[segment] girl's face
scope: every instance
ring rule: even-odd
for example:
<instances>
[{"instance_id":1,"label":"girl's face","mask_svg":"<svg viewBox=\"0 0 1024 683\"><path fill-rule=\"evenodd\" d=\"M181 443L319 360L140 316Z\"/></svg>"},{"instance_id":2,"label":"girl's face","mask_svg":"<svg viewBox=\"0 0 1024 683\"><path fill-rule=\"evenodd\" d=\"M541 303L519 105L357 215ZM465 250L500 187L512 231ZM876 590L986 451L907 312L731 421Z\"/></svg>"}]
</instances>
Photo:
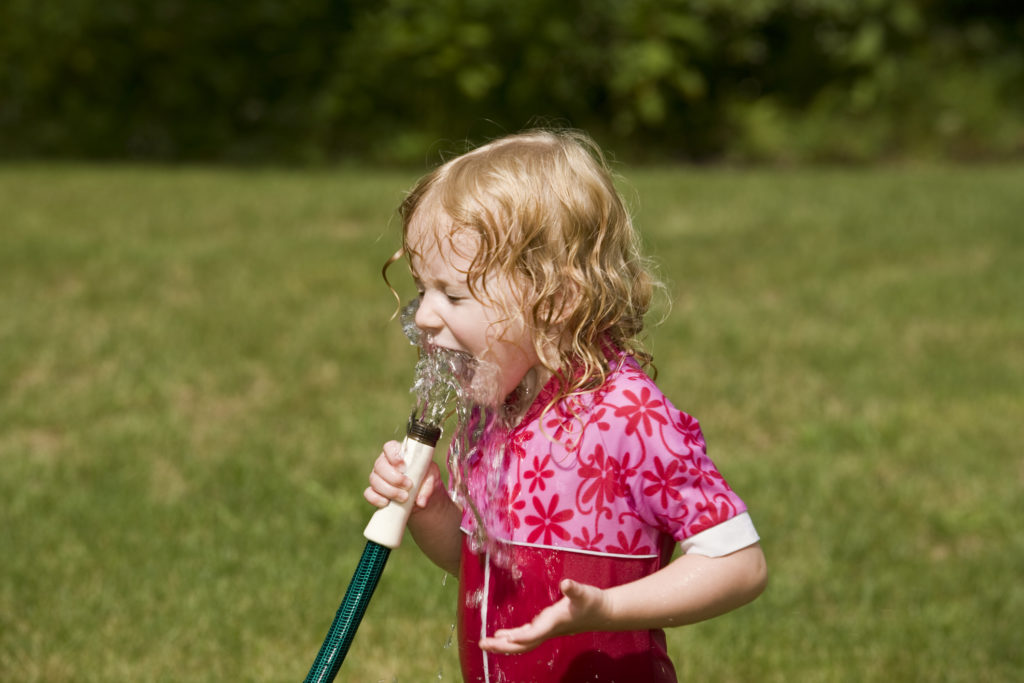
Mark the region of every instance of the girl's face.
<instances>
[{"instance_id":1,"label":"girl's face","mask_svg":"<svg viewBox=\"0 0 1024 683\"><path fill-rule=\"evenodd\" d=\"M545 372L534 348L531 333L519 317L506 314L506 309L515 310L514 289L500 278L491 278L487 284L487 300L476 299L471 293L467 279L469 267L477 248L474 237L464 234L436 239L434 230L447 230L446 222L435 222L428 219L419 220L414 216L409 228L408 240L415 253L410 260L420 300L414 323L433 343L441 347L468 353L479 361L488 363L497 368L498 381L493 396L486 397L486 402L497 403L505 399L531 371Z\"/></svg>"}]
</instances>

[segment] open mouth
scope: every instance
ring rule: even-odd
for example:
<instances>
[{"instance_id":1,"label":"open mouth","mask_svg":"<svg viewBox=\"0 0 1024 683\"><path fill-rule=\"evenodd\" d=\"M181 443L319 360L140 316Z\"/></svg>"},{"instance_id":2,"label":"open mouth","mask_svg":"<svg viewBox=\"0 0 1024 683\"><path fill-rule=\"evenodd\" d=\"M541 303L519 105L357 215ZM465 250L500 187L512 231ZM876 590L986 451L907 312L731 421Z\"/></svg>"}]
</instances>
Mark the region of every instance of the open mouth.
<instances>
[{"instance_id":1,"label":"open mouth","mask_svg":"<svg viewBox=\"0 0 1024 683\"><path fill-rule=\"evenodd\" d=\"M415 324L415 317L420 301L416 297L401 310L400 320L403 331L411 343L419 348L420 356L416 369L416 377L412 391L417 396L418 404L416 411L421 418L432 424L440 424L455 401L465 406L473 405L494 406L500 401L500 375L498 367L492 363L481 361L468 352L452 349L434 344L430 335L424 335Z\"/></svg>"}]
</instances>

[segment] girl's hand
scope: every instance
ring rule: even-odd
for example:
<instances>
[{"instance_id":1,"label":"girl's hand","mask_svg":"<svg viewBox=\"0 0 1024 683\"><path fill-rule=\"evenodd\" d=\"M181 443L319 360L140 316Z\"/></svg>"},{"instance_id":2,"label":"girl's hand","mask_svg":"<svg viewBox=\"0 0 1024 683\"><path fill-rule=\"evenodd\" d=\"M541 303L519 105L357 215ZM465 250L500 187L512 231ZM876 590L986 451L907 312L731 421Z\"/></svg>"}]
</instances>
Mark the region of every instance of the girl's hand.
<instances>
[{"instance_id":1,"label":"girl's hand","mask_svg":"<svg viewBox=\"0 0 1024 683\"><path fill-rule=\"evenodd\" d=\"M558 586L564 597L557 602L541 611L530 623L516 628L497 630L493 636L480 639L479 646L485 651L507 654L523 653L533 649L549 638L600 629L609 622L610 609L608 597L605 590L564 578Z\"/></svg>"},{"instance_id":2,"label":"girl's hand","mask_svg":"<svg viewBox=\"0 0 1024 683\"><path fill-rule=\"evenodd\" d=\"M438 465L432 461L426 471L408 521L408 528L418 546L434 563L454 576L458 576L462 547L462 534L460 530L461 510L447 495ZM381 453L376 460L369 478L370 486L365 489L364 498L377 508L383 508L392 500L402 504L408 500L413 481L404 472L405 466L401 456L401 444L396 441L390 441L385 444Z\"/></svg>"},{"instance_id":3,"label":"girl's hand","mask_svg":"<svg viewBox=\"0 0 1024 683\"><path fill-rule=\"evenodd\" d=\"M727 555L713 558L695 554L684 554L653 574L631 582L606 589L602 589L563 579L559 587L565 597L540 612L529 624L517 628L497 630L492 637L482 639L479 644L482 649L493 652L514 653L526 652L552 637L597 630L607 631L644 630L677 626L698 622L727 612L751 601L764 590L767 579L765 559L759 544L754 544Z\"/></svg>"},{"instance_id":4,"label":"girl's hand","mask_svg":"<svg viewBox=\"0 0 1024 683\"><path fill-rule=\"evenodd\" d=\"M365 489L364 498L373 505L382 509L392 500L398 503L403 503L408 499L413 482L405 473L405 464L401 457L401 444L396 441L390 441L385 444L381 453L376 460L369 478L370 486ZM440 473L436 463L431 463L425 475L415 502L415 508L426 508L434 491L440 482Z\"/></svg>"}]
</instances>

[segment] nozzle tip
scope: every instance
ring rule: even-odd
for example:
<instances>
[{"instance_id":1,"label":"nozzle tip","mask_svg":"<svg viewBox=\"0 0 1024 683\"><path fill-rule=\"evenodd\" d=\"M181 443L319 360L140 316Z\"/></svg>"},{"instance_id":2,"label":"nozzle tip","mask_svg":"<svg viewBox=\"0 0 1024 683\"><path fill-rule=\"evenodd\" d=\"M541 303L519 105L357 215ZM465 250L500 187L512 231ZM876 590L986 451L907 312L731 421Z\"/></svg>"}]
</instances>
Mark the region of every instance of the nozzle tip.
<instances>
[{"instance_id":1,"label":"nozzle tip","mask_svg":"<svg viewBox=\"0 0 1024 683\"><path fill-rule=\"evenodd\" d=\"M415 416L411 417L407 426L407 435L408 437L432 447L436 445L441 435L441 430L438 426L419 420Z\"/></svg>"}]
</instances>

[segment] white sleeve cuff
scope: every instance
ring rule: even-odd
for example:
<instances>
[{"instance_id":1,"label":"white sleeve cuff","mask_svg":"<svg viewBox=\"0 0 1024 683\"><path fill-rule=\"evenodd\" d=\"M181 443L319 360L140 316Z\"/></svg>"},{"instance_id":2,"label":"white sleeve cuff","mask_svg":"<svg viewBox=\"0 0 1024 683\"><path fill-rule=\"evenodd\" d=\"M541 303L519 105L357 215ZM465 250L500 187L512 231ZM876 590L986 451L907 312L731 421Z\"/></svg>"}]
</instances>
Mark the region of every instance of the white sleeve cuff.
<instances>
[{"instance_id":1,"label":"white sleeve cuff","mask_svg":"<svg viewBox=\"0 0 1024 683\"><path fill-rule=\"evenodd\" d=\"M744 512L728 520L698 533L682 541L681 548L683 553L692 553L712 557L718 557L726 555L754 544L760 540L748 512Z\"/></svg>"}]
</instances>

